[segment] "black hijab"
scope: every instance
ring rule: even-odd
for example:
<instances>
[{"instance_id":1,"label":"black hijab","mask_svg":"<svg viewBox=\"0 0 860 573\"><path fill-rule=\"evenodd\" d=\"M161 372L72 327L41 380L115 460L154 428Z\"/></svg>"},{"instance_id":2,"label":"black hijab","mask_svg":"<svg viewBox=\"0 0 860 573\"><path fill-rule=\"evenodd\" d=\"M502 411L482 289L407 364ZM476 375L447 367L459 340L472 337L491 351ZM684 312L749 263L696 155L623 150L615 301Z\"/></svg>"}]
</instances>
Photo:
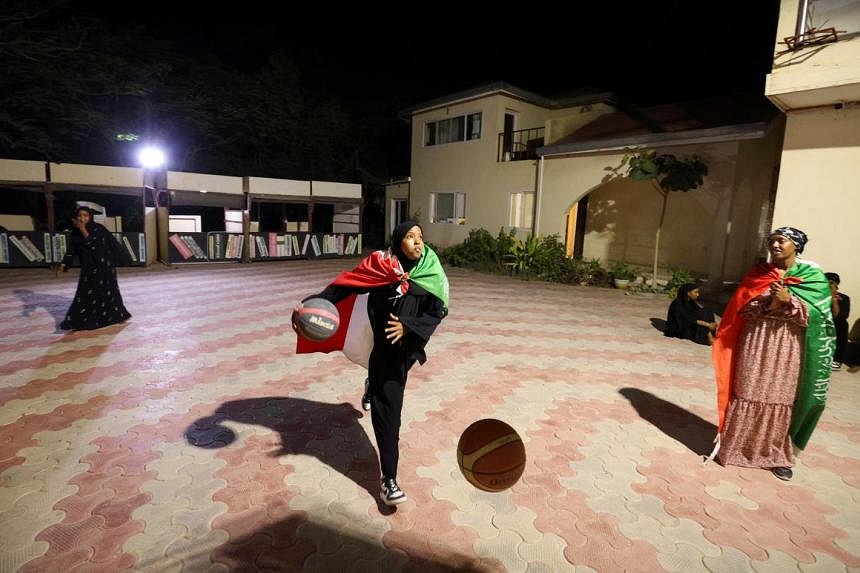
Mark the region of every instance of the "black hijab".
<instances>
[{"instance_id":1,"label":"black hijab","mask_svg":"<svg viewBox=\"0 0 860 573\"><path fill-rule=\"evenodd\" d=\"M688 296L691 291L696 289L697 285L693 283L687 283L679 287L676 297L676 299L680 301L681 305L686 309L694 312L701 306L695 301L694 301Z\"/></svg>"},{"instance_id":2,"label":"black hijab","mask_svg":"<svg viewBox=\"0 0 860 573\"><path fill-rule=\"evenodd\" d=\"M88 233L92 233L94 229L96 224L94 219L95 215L95 211L88 207L80 206L75 209L75 219L76 219L80 211L86 211L89 215L89 220L86 226ZM78 228L74 226L73 230L75 233L82 234Z\"/></svg>"},{"instance_id":3,"label":"black hijab","mask_svg":"<svg viewBox=\"0 0 860 573\"><path fill-rule=\"evenodd\" d=\"M405 221L398 225L392 232L390 250L397 257L400 262L404 272L409 272L418 262L418 260L413 261L402 252L401 245L402 241L410 229L416 226L421 227L416 221Z\"/></svg>"}]
</instances>

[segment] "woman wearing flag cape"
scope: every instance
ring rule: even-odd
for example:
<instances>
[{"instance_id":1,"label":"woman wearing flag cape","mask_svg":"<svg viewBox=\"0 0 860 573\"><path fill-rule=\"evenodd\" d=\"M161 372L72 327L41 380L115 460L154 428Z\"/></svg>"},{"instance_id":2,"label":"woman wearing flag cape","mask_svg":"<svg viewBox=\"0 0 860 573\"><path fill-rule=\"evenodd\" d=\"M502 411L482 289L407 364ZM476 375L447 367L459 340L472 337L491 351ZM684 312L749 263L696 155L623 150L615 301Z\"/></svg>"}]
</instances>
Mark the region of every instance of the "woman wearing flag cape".
<instances>
[{"instance_id":1,"label":"woman wearing flag cape","mask_svg":"<svg viewBox=\"0 0 860 573\"><path fill-rule=\"evenodd\" d=\"M758 264L746 276L726 307L713 348L713 358L717 380L718 426L717 444L709 459L717 455L722 464L770 469L781 480L791 480L796 450L804 449L823 411L830 378L830 366L834 348L834 333L828 281L816 263L798 260L808 239L803 231L790 227L781 227L771 233L767 241L772 262Z\"/></svg>"},{"instance_id":2,"label":"woman wearing flag cape","mask_svg":"<svg viewBox=\"0 0 860 573\"><path fill-rule=\"evenodd\" d=\"M391 247L385 251L376 251L362 261L353 271L341 273L322 293L306 298L324 298L336 304L340 314L339 330L324 342L313 342L298 336L296 353L342 351L352 360L368 368L369 385L367 390L371 404L371 417L380 458L381 474L381 499L387 506L402 503L407 498L396 482L399 453L399 436L403 398L408 371L416 361L422 364L426 361L425 345L447 312L448 300L448 281L436 254L424 244L421 227L415 221L406 221L392 231Z\"/></svg>"}]
</instances>

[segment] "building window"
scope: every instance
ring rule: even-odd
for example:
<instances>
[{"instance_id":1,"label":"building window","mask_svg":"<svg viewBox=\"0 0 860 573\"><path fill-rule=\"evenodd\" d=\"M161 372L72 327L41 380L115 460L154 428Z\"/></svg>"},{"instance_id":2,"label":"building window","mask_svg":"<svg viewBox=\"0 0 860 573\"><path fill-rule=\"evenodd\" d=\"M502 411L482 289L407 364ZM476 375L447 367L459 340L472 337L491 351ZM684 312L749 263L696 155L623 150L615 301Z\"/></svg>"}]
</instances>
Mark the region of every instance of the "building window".
<instances>
[{"instance_id":1,"label":"building window","mask_svg":"<svg viewBox=\"0 0 860 573\"><path fill-rule=\"evenodd\" d=\"M519 192L519 193L509 193L508 227L528 229L532 228L534 201L534 193Z\"/></svg>"},{"instance_id":2,"label":"building window","mask_svg":"<svg viewBox=\"0 0 860 573\"><path fill-rule=\"evenodd\" d=\"M391 213L390 228L393 229L408 219L408 204L407 199L395 198L391 200Z\"/></svg>"},{"instance_id":3,"label":"building window","mask_svg":"<svg viewBox=\"0 0 860 573\"><path fill-rule=\"evenodd\" d=\"M797 34L802 37L800 41L800 45L822 43L825 36L821 31L832 28L847 35L860 33L860 2L853 0L801 0L799 4L799 11Z\"/></svg>"},{"instance_id":4,"label":"building window","mask_svg":"<svg viewBox=\"0 0 860 573\"><path fill-rule=\"evenodd\" d=\"M437 223L446 223L463 224L465 221L465 193L431 193L431 200L430 211L432 214L432 222Z\"/></svg>"},{"instance_id":5,"label":"building window","mask_svg":"<svg viewBox=\"0 0 860 573\"><path fill-rule=\"evenodd\" d=\"M474 113L425 123L424 140L424 146L431 146L463 141L480 139L481 131L482 116L481 112Z\"/></svg>"}]
</instances>

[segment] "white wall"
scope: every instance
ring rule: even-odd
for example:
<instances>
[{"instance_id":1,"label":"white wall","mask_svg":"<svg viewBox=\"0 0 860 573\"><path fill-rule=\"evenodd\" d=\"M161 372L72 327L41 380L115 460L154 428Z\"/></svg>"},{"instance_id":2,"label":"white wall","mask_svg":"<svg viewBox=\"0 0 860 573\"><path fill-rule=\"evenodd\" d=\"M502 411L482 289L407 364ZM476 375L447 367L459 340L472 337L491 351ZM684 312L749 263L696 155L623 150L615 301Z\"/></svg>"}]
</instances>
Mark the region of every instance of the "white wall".
<instances>
[{"instance_id":1,"label":"white wall","mask_svg":"<svg viewBox=\"0 0 860 573\"><path fill-rule=\"evenodd\" d=\"M785 139L773 220L775 227L787 225L797 227L808 234L809 241L803 256L819 263L825 270L839 273L842 279L841 289L860 298L860 256L857 251L860 216L860 107L839 110L825 109L788 113Z\"/></svg>"}]
</instances>

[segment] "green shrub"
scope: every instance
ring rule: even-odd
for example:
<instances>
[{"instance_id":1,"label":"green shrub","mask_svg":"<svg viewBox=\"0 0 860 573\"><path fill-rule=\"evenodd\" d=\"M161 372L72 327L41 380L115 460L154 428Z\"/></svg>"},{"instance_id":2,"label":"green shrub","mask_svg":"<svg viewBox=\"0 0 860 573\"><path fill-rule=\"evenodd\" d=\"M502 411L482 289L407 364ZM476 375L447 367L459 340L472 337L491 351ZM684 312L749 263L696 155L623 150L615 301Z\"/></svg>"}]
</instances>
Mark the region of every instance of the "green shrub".
<instances>
[{"instance_id":1,"label":"green shrub","mask_svg":"<svg viewBox=\"0 0 860 573\"><path fill-rule=\"evenodd\" d=\"M635 279L635 269L623 261L619 261L612 264L611 271L613 278L621 280L631 280Z\"/></svg>"},{"instance_id":2,"label":"green shrub","mask_svg":"<svg viewBox=\"0 0 860 573\"><path fill-rule=\"evenodd\" d=\"M687 270L682 268L670 269L670 278L665 288L669 297L673 299L676 297L678 289L685 284L692 283L697 283L697 279Z\"/></svg>"},{"instance_id":3,"label":"green shrub","mask_svg":"<svg viewBox=\"0 0 860 573\"><path fill-rule=\"evenodd\" d=\"M514 230L506 232L502 228L495 239L486 229L473 229L462 243L449 247L440 254L444 262L453 266L472 268L479 271L498 273L510 266L523 278L584 285L609 286L611 281L610 275L601 265L598 259L583 260L567 258L565 246L556 234L540 238L529 235L523 240L517 238Z\"/></svg>"},{"instance_id":4,"label":"green shrub","mask_svg":"<svg viewBox=\"0 0 860 573\"><path fill-rule=\"evenodd\" d=\"M444 249L443 260L452 266L465 267L487 272L500 272L506 257L514 243L514 230L506 234L502 229L495 239L486 229L472 229L463 242Z\"/></svg>"},{"instance_id":5,"label":"green shrub","mask_svg":"<svg viewBox=\"0 0 860 573\"><path fill-rule=\"evenodd\" d=\"M547 281L568 283L573 282L575 275L575 265L571 259L567 257L564 244L559 241L558 235L553 234L539 239L533 261L532 276Z\"/></svg>"},{"instance_id":6,"label":"green shrub","mask_svg":"<svg viewBox=\"0 0 860 573\"><path fill-rule=\"evenodd\" d=\"M601 266L599 259L594 258L592 259L578 259L574 260L576 277L575 281L582 285L600 286L605 287L610 286L611 280L610 274Z\"/></svg>"}]
</instances>

